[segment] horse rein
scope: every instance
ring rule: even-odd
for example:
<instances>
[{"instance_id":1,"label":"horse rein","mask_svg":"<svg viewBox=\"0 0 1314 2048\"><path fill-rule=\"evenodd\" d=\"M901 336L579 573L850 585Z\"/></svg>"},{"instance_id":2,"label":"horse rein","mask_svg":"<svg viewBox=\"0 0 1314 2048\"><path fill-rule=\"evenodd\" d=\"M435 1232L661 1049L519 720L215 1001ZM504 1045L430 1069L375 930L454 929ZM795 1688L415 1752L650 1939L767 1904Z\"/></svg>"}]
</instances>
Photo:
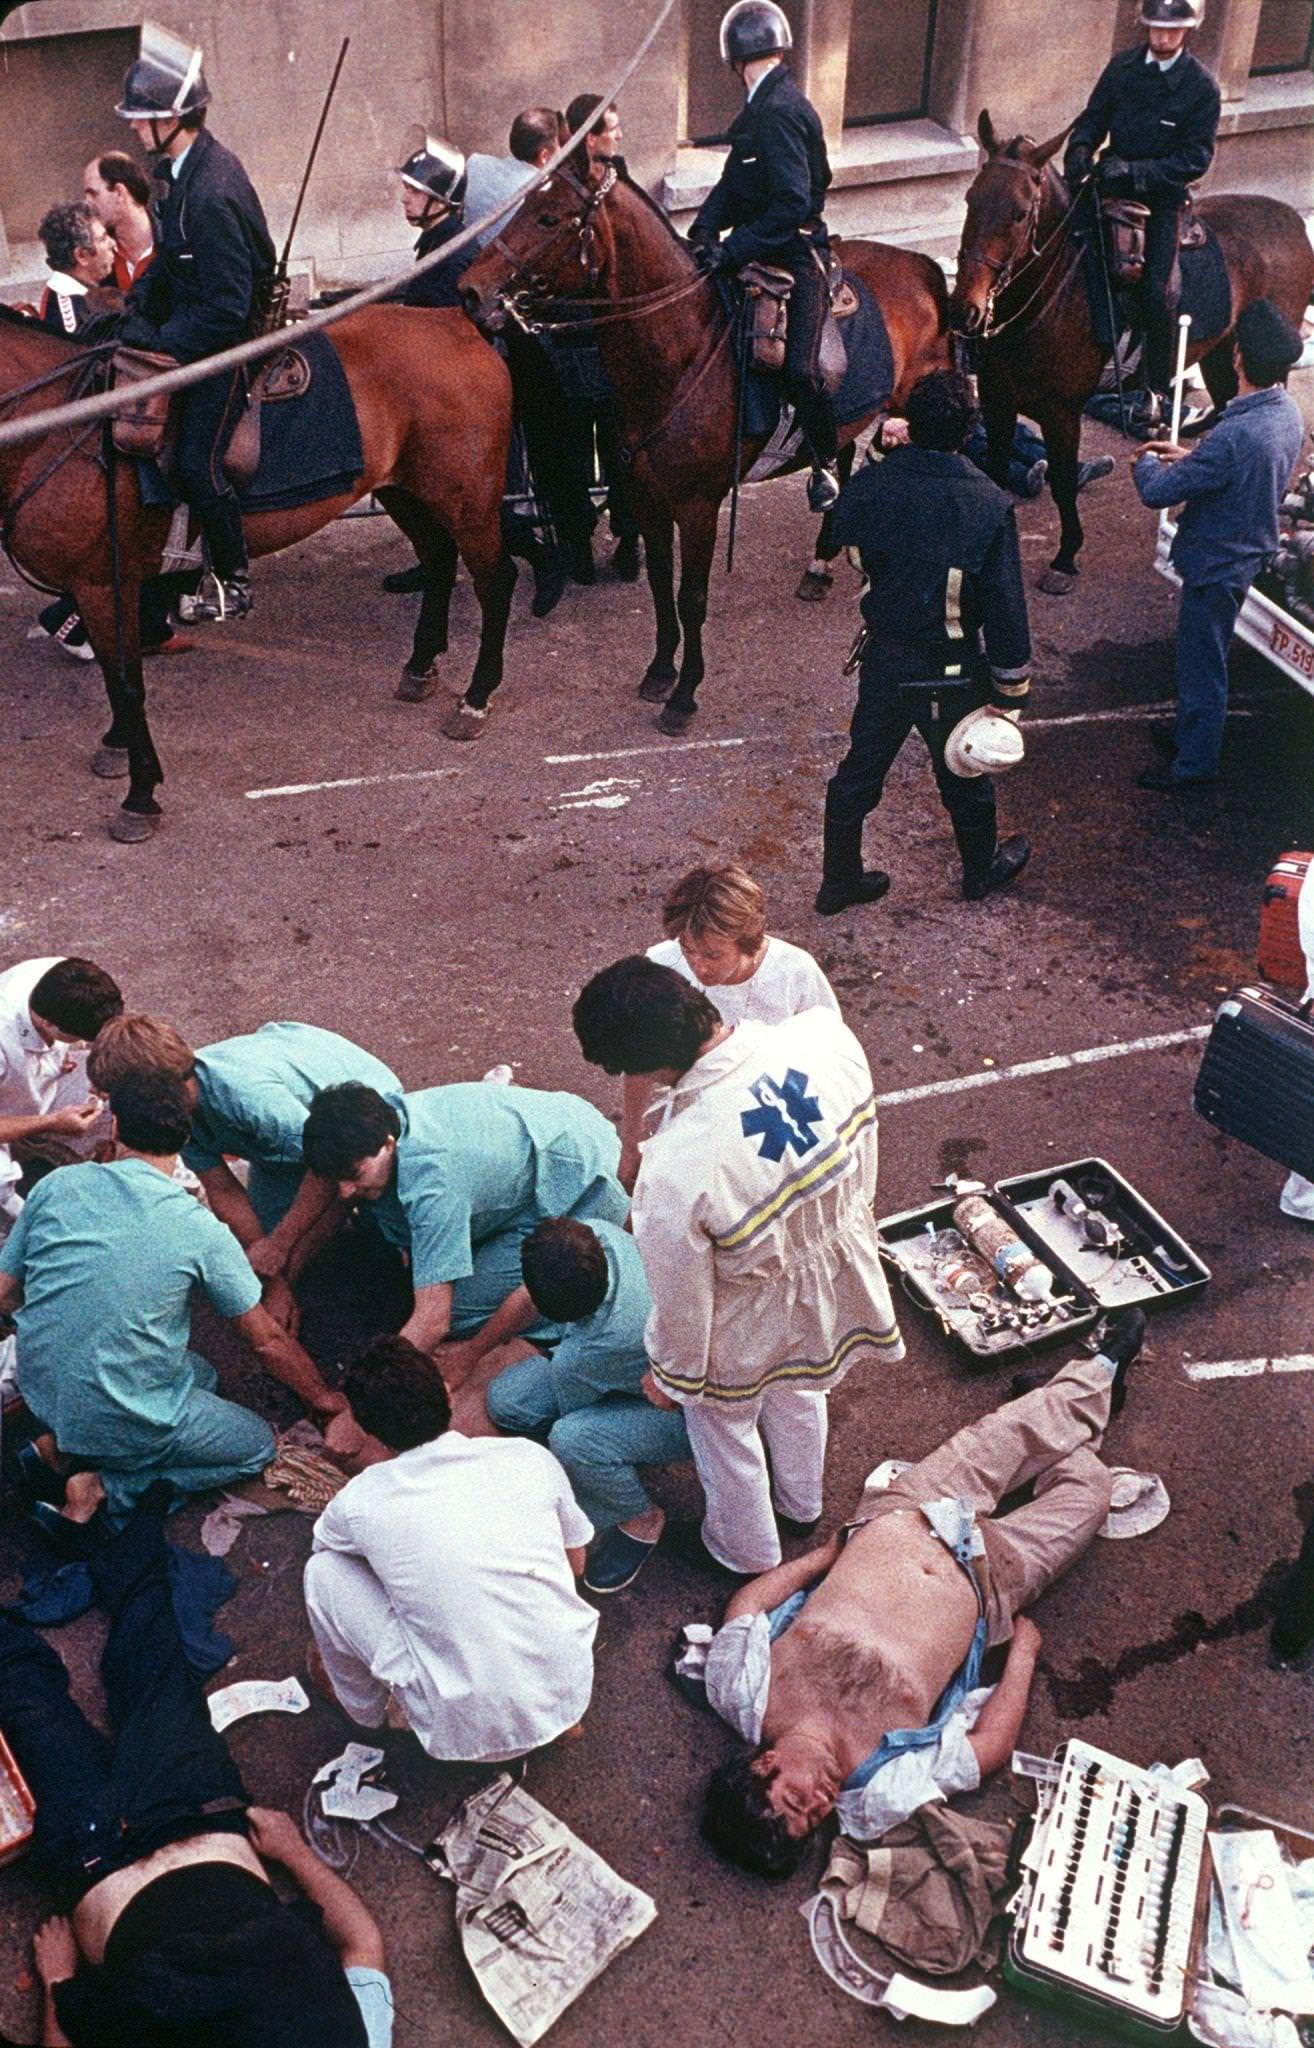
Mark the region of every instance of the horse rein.
<instances>
[{"instance_id":1,"label":"horse rein","mask_svg":"<svg viewBox=\"0 0 1314 2048\"><path fill-rule=\"evenodd\" d=\"M1091 173L1080 182L1068 206L1043 243L1037 244L1036 237L1045 194L1045 176L1041 173L1023 235L1016 246L1002 262L983 254L974 258L997 279L989 292L982 329L976 339L983 342L993 339L1019 322L1045 290L1050 280L1044 275L1033 292L1021 305L999 322L994 321L994 308L999 299L1033 263L1041 262L1068 227L1091 181ZM1081 251L1078 246L1072 261L1061 275L1042 309L1042 314L1065 287L1080 261Z\"/></svg>"}]
</instances>

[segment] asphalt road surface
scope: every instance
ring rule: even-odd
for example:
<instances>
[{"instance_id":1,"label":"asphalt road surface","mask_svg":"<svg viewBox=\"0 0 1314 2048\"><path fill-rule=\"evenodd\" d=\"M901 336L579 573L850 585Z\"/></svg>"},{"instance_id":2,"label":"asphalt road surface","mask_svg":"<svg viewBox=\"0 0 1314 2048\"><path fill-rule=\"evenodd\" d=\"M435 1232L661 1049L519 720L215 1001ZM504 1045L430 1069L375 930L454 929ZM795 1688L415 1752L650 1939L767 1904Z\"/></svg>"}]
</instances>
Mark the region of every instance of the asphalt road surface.
<instances>
[{"instance_id":1,"label":"asphalt road surface","mask_svg":"<svg viewBox=\"0 0 1314 2048\"><path fill-rule=\"evenodd\" d=\"M1036 681L1026 763L1001 791L1005 826L1033 836L1032 866L1012 893L976 907L961 902L951 840L915 738L898 764L866 847L895 877L886 903L825 922L814 916L822 795L851 703L841 666L855 622L857 579L845 568L822 609L793 598L811 535L799 481L747 493L736 576L714 582L701 713L683 743L663 741L635 690L652 642L646 590L601 577L537 625L517 592L507 681L483 740L455 747L439 735L443 706L394 703L413 601L382 597L378 577L408 557L386 520L355 520L256 570L256 615L149 673L168 818L153 844L119 848L104 836L109 793L86 769L104 715L96 674L23 637L37 600L1 577L5 872L0 957L84 951L115 971L131 1005L164 1013L197 1043L283 1017L331 1025L374 1049L415 1086L475 1076L505 1059L523 1082L578 1090L614 1113L616 1090L579 1059L568 1022L571 997L594 969L655 939L664 886L697 860L742 857L767 887L772 929L817 953L868 1053L882 1095L882 1212L920 1203L949 1170L997 1176L1099 1154L1141 1188L1212 1268L1212 1283L1191 1305L1158 1314L1109 1458L1164 1476L1173 1511L1157 1532L1130 1543L1100 1543L1036 1610L1045 1645L1023 1740L1035 1752L1077 1733L1135 1762L1203 1757L1211 1794L1313 1827L1310 1677L1268 1668L1266 1603L1314 1494L1311 1340L1314 1235L1276 1210L1281 1171L1205 1127L1189 1104L1200 1031L1221 996L1253 974L1261 883L1275 854L1311 842L1314 706L1240 649L1223 787L1190 805L1135 790L1150 715L1170 698L1173 594L1150 570L1153 534L1113 437L1088 426L1088 451L1116 447L1120 470L1082 500L1090 538L1076 594L1033 600ZM531 1760L529 1787L659 1905L658 1921L554 2030L558 2048L855 2045L886 2026L822 1978L797 1911L821 1860L779 1888L728 1871L701 1848L695 1827L702 1781L732 1740L663 1676L678 1624L716 1612L711 1583L660 1556L630 1592L602 1603L594 1700L581 1736ZM826 1524L843 1519L868 1469L888 1455L917 1456L1002 1397L1005 1372L972 1373L912 1305L904 1307L908 1357L882 1374L856 1372L834 1396ZM390 1943L400 2048L504 2041L459 1958L449 1892L403 1851L364 1842L355 1874ZM248 1525L229 1558L240 1588L220 1619L240 1647L222 1681L304 1671L306 1521L292 1514ZM255 1797L299 1812L309 1778L352 1732L318 1699L304 1717L248 1720L232 1737ZM478 1774L430 1763L405 1734L386 1737L400 1831L426 1841ZM4 1877L0 2027L21 2041L34 2033L27 1941L43 1903L21 1865ZM345 1267L320 1273L315 1346L326 1358L381 1307ZM1078 2038L1081 2030L1004 1991L977 2031L983 2048ZM229 1387L277 1418L292 1412L223 1339L202 1330ZM1057 521L1048 499L1020 508L1028 572L1052 553ZM57 1634L90 1702L99 1624L89 1618ZM473 605L463 579L448 669L458 688L474 662ZM0 1522L6 1597L31 1544L9 1503ZM1019 1812L1030 1790L1003 1777L967 1804L997 1817ZM667 1507L694 1512L697 1486L684 1467L653 1482ZM1191 1378L1188 1365L1276 1360L1243 1376ZM988 1074L988 1085L936 1093L928 1086Z\"/></svg>"}]
</instances>

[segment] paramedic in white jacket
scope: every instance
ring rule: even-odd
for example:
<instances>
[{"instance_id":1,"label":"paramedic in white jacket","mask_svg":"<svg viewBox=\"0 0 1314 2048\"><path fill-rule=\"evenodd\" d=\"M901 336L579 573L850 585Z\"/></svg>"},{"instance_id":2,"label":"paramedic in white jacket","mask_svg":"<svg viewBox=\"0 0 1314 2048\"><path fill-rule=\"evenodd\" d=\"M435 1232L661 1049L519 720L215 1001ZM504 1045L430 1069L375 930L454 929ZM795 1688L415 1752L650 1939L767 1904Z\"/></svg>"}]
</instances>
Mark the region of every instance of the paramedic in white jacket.
<instances>
[{"instance_id":1,"label":"paramedic in white jacket","mask_svg":"<svg viewBox=\"0 0 1314 2048\"><path fill-rule=\"evenodd\" d=\"M577 999L573 1022L585 1058L612 1073L642 1075L670 1090L656 1129L644 1145L632 1226L655 1303L645 1337L651 1368L644 1390L657 1405L682 1405L707 1506L701 1537L712 1560L740 1575L763 1572L782 1558L775 1507L788 1531L812 1526L821 1514L828 1392L855 1363L898 1359L903 1349L881 1265L872 1208L877 1176L877 1122L871 1075L861 1045L834 1011L816 1007L777 1025L726 1025L709 998L675 971L637 954L596 975Z\"/></svg>"}]
</instances>

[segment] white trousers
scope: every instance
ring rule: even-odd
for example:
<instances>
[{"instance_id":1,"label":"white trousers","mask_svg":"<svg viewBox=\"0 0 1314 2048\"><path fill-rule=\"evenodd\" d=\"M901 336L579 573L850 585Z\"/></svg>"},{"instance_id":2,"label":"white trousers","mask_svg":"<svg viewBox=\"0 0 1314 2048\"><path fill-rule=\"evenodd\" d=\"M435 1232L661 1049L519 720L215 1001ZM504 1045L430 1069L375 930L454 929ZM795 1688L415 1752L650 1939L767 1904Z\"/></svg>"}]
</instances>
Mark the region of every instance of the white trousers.
<instances>
[{"instance_id":1,"label":"white trousers","mask_svg":"<svg viewBox=\"0 0 1314 2048\"><path fill-rule=\"evenodd\" d=\"M741 1403L705 1402L684 1408L692 1454L705 1495L706 1511L701 1532L708 1551L731 1571L756 1575L781 1562L782 1552L771 1500L790 1519L807 1522L821 1515L828 1416L826 1393L782 1384L771 1387L758 1399Z\"/></svg>"},{"instance_id":2,"label":"white trousers","mask_svg":"<svg viewBox=\"0 0 1314 2048\"><path fill-rule=\"evenodd\" d=\"M1296 1219L1314 1222L1314 1183L1292 1171L1284 1184L1279 1200L1279 1205L1281 1212Z\"/></svg>"},{"instance_id":3,"label":"white trousers","mask_svg":"<svg viewBox=\"0 0 1314 2048\"><path fill-rule=\"evenodd\" d=\"M423 1744L426 1713L423 1690L414 1683L415 1664L383 1585L364 1559L331 1551L314 1552L305 1567L304 1592L312 1633L335 1694L345 1713L361 1727L376 1728L383 1725L391 1696Z\"/></svg>"}]
</instances>

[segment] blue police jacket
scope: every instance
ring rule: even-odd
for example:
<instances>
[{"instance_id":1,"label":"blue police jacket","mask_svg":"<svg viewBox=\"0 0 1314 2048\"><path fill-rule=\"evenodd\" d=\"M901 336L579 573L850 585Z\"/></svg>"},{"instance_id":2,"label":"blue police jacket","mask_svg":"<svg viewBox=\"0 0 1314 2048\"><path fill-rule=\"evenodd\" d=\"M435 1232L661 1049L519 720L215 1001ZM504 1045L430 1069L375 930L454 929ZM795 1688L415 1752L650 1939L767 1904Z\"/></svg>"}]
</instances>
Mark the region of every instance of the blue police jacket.
<instances>
[{"instance_id":1,"label":"blue police jacket","mask_svg":"<svg viewBox=\"0 0 1314 2048\"><path fill-rule=\"evenodd\" d=\"M203 127L182 158L176 177L167 158L156 169L160 188L155 257L130 290L122 338L129 343L168 354L185 363L199 359L246 339L263 311L263 298L275 268L275 253L260 202L238 158Z\"/></svg>"},{"instance_id":2,"label":"blue police jacket","mask_svg":"<svg viewBox=\"0 0 1314 2048\"><path fill-rule=\"evenodd\" d=\"M696 216L692 234L730 231L723 248L725 266L736 269L751 261L789 265L799 259L803 236L814 241L825 239L820 217L832 176L820 118L783 62L764 76L729 129L730 152L719 179Z\"/></svg>"},{"instance_id":3,"label":"blue police jacket","mask_svg":"<svg viewBox=\"0 0 1314 2048\"><path fill-rule=\"evenodd\" d=\"M1135 464L1134 481L1143 504L1158 509L1183 505L1171 553L1173 563L1185 583L1247 587L1279 542L1278 512L1301 450L1305 431L1300 410L1283 386L1274 386L1231 400L1216 424L1184 460L1164 465L1147 453Z\"/></svg>"}]
</instances>

